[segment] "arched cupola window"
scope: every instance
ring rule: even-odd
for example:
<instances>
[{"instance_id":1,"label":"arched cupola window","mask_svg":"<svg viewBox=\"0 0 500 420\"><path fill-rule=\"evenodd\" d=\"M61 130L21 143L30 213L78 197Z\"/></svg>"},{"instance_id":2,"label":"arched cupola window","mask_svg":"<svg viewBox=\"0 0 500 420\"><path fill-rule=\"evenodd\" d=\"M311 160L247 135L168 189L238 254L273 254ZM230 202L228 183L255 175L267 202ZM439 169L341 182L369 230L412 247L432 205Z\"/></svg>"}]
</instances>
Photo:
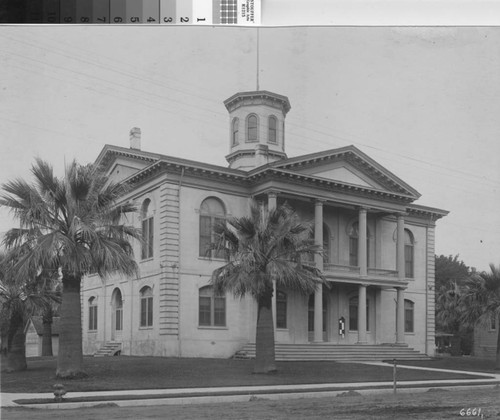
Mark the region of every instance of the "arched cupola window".
<instances>
[{"instance_id":1,"label":"arched cupola window","mask_svg":"<svg viewBox=\"0 0 500 420\"><path fill-rule=\"evenodd\" d=\"M239 125L239 120L238 118L234 118L232 124L232 144L233 146L238 144Z\"/></svg>"},{"instance_id":2,"label":"arched cupola window","mask_svg":"<svg viewBox=\"0 0 500 420\"><path fill-rule=\"evenodd\" d=\"M258 120L256 115L252 114L247 119L247 141L250 142L254 142L258 140Z\"/></svg>"},{"instance_id":3,"label":"arched cupola window","mask_svg":"<svg viewBox=\"0 0 500 420\"><path fill-rule=\"evenodd\" d=\"M268 120L268 142L273 143L277 143L277 121L276 117L272 116L270 116Z\"/></svg>"}]
</instances>

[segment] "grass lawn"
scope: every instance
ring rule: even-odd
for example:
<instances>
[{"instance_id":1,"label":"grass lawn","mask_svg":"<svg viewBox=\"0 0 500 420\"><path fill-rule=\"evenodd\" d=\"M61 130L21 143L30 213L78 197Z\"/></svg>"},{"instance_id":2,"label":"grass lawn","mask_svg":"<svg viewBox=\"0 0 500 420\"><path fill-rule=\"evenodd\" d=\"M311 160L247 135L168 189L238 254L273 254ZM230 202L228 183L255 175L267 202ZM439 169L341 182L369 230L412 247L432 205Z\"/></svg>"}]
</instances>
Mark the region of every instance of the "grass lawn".
<instances>
[{"instance_id":1,"label":"grass lawn","mask_svg":"<svg viewBox=\"0 0 500 420\"><path fill-rule=\"evenodd\" d=\"M463 356L461 357L449 357L435 358L430 361L418 361L400 362L403 364L414 366L419 366L443 369L471 371L500 374L500 371L495 370L495 359L483 359L467 356Z\"/></svg>"},{"instance_id":2,"label":"grass lawn","mask_svg":"<svg viewBox=\"0 0 500 420\"><path fill-rule=\"evenodd\" d=\"M28 359L28 368L25 372L1 373L1 392L51 392L54 383L63 383L68 392L87 391L149 389L236 386L327 383L392 381L392 367L374 366L352 363L320 362L277 362L278 373L266 375L252 375L253 360L177 358L118 356L105 358L85 357L84 363L88 378L62 381L55 378L56 357L32 358ZM461 379L472 379L477 377L461 374L404 369L399 369L398 380ZM474 370L476 365L480 365L484 368L488 365L468 357L469 365L452 366L448 361L448 369ZM440 361L425 362L425 366L441 368ZM490 361L492 368L488 371L493 372L494 361Z\"/></svg>"}]
</instances>

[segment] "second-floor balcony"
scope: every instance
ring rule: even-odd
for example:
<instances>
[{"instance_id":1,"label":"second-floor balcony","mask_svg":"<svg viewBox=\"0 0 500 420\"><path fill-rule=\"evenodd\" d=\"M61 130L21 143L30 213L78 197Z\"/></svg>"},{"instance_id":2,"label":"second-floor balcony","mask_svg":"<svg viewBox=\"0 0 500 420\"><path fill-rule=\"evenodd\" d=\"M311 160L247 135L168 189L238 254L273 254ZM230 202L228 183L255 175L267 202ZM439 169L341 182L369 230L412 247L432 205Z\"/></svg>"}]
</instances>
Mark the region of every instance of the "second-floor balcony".
<instances>
[{"instance_id":1,"label":"second-floor balcony","mask_svg":"<svg viewBox=\"0 0 500 420\"><path fill-rule=\"evenodd\" d=\"M367 276L362 276L360 272L361 271L359 266L355 266L327 263L323 263L323 273L327 280L339 282L365 282L377 285L395 286L400 285L403 283L407 283L406 279L399 279L397 270L381 268L375 268L367 267ZM315 263L309 263L313 265Z\"/></svg>"}]
</instances>

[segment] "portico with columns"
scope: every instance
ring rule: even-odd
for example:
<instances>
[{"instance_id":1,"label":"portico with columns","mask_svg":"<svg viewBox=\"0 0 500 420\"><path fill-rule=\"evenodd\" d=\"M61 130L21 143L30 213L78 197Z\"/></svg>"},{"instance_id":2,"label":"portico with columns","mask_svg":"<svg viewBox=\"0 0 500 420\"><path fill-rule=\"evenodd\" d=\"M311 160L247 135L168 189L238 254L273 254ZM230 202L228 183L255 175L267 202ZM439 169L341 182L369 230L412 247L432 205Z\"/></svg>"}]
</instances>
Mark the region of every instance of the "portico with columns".
<instances>
[{"instance_id":1,"label":"portico with columns","mask_svg":"<svg viewBox=\"0 0 500 420\"><path fill-rule=\"evenodd\" d=\"M414 269L421 262L427 263L427 240L421 240L432 226L423 223L421 214L406 207L398 208L384 208L366 205L361 198L359 205L347 204L337 195L336 199L311 197L280 191L277 183L275 188L260 197L270 209L285 203L291 205L304 219L314 225L314 241L325 251L314 256L314 265L322 271L327 281L327 286L318 289L308 300L285 290L285 295L291 299L286 308L291 313L286 316L295 324L282 328L276 325L277 313L276 299L278 290L274 284L273 309L277 342L303 342L349 344L373 344L390 343L404 346L412 344L420 333L415 331L416 327L424 318L416 319L414 308L407 307L411 304L426 307L426 294L431 289L415 277L415 273L425 275L426 270ZM338 321L342 316L346 321L346 331L343 337L338 330ZM426 323L419 327L425 332L429 327ZM413 243L409 244L407 238L411 235ZM404 295L409 287L411 294Z\"/></svg>"}]
</instances>

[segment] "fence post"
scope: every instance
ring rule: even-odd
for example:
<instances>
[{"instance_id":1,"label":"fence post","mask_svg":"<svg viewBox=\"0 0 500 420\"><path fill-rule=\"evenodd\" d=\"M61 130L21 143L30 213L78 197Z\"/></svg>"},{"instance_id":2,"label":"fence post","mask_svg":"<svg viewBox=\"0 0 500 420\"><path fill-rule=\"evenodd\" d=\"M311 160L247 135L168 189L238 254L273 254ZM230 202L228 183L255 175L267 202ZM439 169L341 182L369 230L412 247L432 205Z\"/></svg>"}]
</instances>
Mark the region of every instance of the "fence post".
<instances>
[{"instance_id":1,"label":"fence post","mask_svg":"<svg viewBox=\"0 0 500 420\"><path fill-rule=\"evenodd\" d=\"M395 357L393 360L393 393L396 394L397 386L397 362Z\"/></svg>"}]
</instances>

